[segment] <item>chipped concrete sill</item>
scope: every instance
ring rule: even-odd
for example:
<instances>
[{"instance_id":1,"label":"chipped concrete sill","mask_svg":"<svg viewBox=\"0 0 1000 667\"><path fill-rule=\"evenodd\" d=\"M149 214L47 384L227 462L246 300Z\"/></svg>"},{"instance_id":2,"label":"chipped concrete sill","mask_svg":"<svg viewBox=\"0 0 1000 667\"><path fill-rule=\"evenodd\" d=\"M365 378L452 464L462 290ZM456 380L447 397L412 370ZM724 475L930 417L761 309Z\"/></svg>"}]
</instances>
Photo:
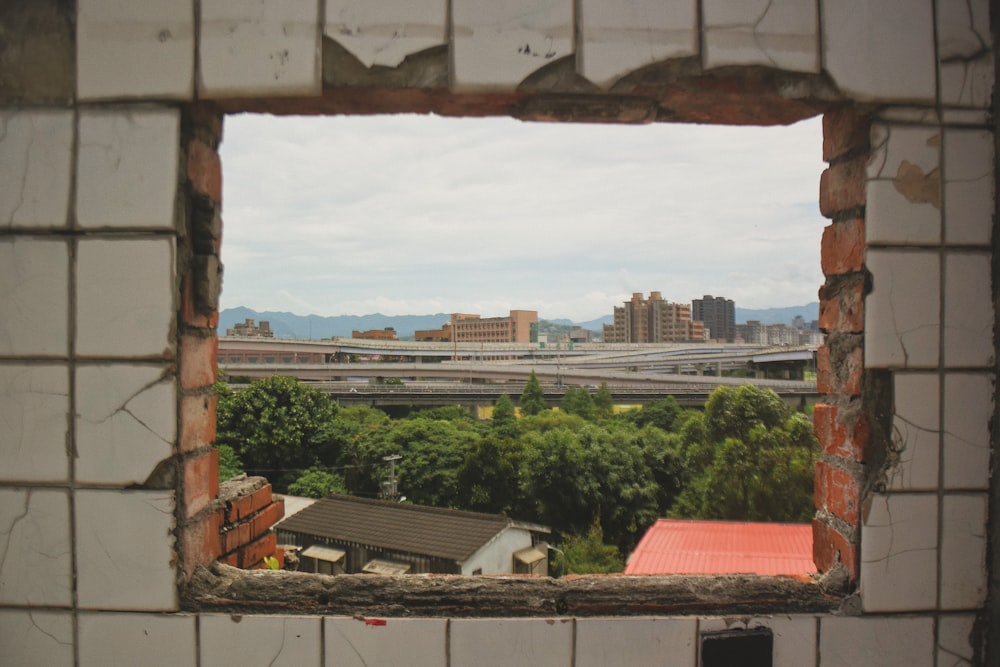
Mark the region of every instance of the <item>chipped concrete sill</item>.
<instances>
[{"instance_id":1,"label":"chipped concrete sill","mask_svg":"<svg viewBox=\"0 0 1000 667\"><path fill-rule=\"evenodd\" d=\"M246 571L216 563L209 568L199 568L181 594L184 611L249 614L357 615L391 617L513 617L679 615L749 615L827 613L840 609L842 598L824 593L816 582L808 578L770 577L751 575L704 576L651 576L591 575L557 579L510 576L411 575L394 576L356 575L333 576L292 572L258 570Z\"/></svg>"}]
</instances>

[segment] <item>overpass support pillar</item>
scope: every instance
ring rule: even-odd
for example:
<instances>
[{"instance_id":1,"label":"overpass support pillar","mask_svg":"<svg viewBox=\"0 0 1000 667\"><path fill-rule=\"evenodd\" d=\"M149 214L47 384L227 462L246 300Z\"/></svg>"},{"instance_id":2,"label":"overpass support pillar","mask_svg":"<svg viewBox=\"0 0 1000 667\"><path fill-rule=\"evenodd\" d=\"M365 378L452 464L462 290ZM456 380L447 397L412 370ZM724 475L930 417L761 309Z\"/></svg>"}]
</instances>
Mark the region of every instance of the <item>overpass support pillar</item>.
<instances>
[{"instance_id":1,"label":"overpass support pillar","mask_svg":"<svg viewBox=\"0 0 1000 667\"><path fill-rule=\"evenodd\" d=\"M700 376L704 375L705 364L703 363L697 363L695 364L696 376Z\"/></svg>"},{"instance_id":2,"label":"overpass support pillar","mask_svg":"<svg viewBox=\"0 0 1000 667\"><path fill-rule=\"evenodd\" d=\"M718 377L722 377L723 371L723 366L721 361L717 361L719 362L716 362L716 376Z\"/></svg>"}]
</instances>

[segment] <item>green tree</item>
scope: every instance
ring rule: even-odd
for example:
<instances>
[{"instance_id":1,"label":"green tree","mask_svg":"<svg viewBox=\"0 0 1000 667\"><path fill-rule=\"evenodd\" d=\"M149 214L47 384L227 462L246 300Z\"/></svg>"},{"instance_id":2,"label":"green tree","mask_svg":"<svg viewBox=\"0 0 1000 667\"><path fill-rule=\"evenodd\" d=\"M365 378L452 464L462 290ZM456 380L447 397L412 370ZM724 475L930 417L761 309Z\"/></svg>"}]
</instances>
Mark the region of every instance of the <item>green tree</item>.
<instances>
[{"instance_id":1,"label":"green tree","mask_svg":"<svg viewBox=\"0 0 1000 667\"><path fill-rule=\"evenodd\" d=\"M323 498L332 493L346 494L346 490L342 476L313 465L288 486L288 493L292 495L318 499Z\"/></svg>"},{"instance_id":2,"label":"green tree","mask_svg":"<svg viewBox=\"0 0 1000 667\"><path fill-rule=\"evenodd\" d=\"M668 432L675 430L675 422L682 411L676 399L672 396L667 396L662 399L650 403L637 410L628 413L628 419L641 428L650 424Z\"/></svg>"},{"instance_id":3,"label":"green tree","mask_svg":"<svg viewBox=\"0 0 1000 667\"><path fill-rule=\"evenodd\" d=\"M516 438L518 434L518 426L515 407L510 397L506 394L502 394L495 403L492 415L491 426L491 430L492 434L499 438Z\"/></svg>"},{"instance_id":4,"label":"green tree","mask_svg":"<svg viewBox=\"0 0 1000 667\"><path fill-rule=\"evenodd\" d=\"M489 436L470 443L466 450L464 459L457 473L458 487L458 505L464 509L490 513L505 513L511 516L519 516L525 504L521 491L521 479L524 451L524 446L517 440Z\"/></svg>"},{"instance_id":5,"label":"green tree","mask_svg":"<svg viewBox=\"0 0 1000 667\"><path fill-rule=\"evenodd\" d=\"M570 387L565 392L560 402L560 409L569 414L579 415L586 420L592 420L595 416L596 412L593 399L589 392L584 387Z\"/></svg>"},{"instance_id":6,"label":"green tree","mask_svg":"<svg viewBox=\"0 0 1000 667\"><path fill-rule=\"evenodd\" d=\"M539 414L546 409L544 395L544 391L533 369L520 396L520 407L522 415L530 416Z\"/></svg>"},{"instance_id":7,"label":"green tree","mask_svg":"<svg viewBox=\"0 0 1000 667\"><path fill-rule=\"evenodd\" d=\"M562 545L566 566L566 573L571 574L603 574L620 572L624 571L624 563L616 547L604 543L603 532L599 522L594 522L584 534L577 536L570 535L565 538Z\"/></svg>"},{"instance_id":8,"label":"green tree","mask_svg":"<svg viewBox=\"0 0 1000 667\"><path fill-rule=\"evenodd\" d=\"M596 416L600 419L607 419L613 416L614 412L614 399L606 382L602 382L593 396L593 400Z\"/></svg>"},{"instance_id":9,"label":"green tree","mask_svg":"<svg viewBox=\"0 0 1000 667\"><path fill-rule=\"evenodd\" d=\"M216 445L219 455L219 469L218 473L220 483L228 480L243 473L243 464L231 446L222 444L224 445Z\"/></svg>"},{"instance_id":10,"label":"green tree","mask_svg":"<svg viewBox=\"0 0 1000 667\"><path fill-rule=\"evenodd\" d=\"M591 524L598 513L600 484L594 475L593 463L574 432L566 428L557 428L549 431L526 433L522 438L525 448L523 485L525 499L531 505L527 509L533 519L551 527L560 534L584 533Z\"/></svg>"},{"instance_id":11,"label":"green tree","mask_svg":"<svg viewBox=\"0 0 1000 667\"><path fill-rule=\"evenodd\" d=\"M274 376L252 383L247 389L237 392L220 391L217 413L217 444L231 447L246 467L247 473L267 476L278 491L283 493L298 472L316 463L329 436L329 428L337 412L337 406L320 390L300 384L292 378Z\"/></svg>"}]
</instances>

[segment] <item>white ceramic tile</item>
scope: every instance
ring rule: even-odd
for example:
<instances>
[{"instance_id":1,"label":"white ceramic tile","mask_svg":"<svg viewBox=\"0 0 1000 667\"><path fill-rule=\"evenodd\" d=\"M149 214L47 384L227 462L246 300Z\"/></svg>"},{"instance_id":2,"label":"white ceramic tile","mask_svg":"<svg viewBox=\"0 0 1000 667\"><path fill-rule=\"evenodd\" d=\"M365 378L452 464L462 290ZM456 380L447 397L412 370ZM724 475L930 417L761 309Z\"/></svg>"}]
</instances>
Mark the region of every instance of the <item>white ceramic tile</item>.
<instances>
[{"instance_id":1,"label":"white ceramic tile","mask_svg":"<svg viewBox=\"0 0 1000 667\"><path fill-rule=\"evenodd\" d=\"M990 115L986 110L966 109L948 108L941 111L941 122L950 126L974 126L981 127L990 123Z\"/></svg>"},{"instance_id":2,"label":"white ceramic tile","mask_svg":"<svg viewBox=\"0 0 1000 667\"><path fill-rule=\"evenodd\" d=\"M731 65L761 65L789 71L819 72L818 18L816 0L754 0L739 2L728 0L702 0L704 35L704 59L706 68Z\"/></svg>"},{"instance_id":3,"label":"white ceramic tile","mask_svg":"<svg viewBox=\"0 0 1000 667\"><path fill-rule=\"evenodd\" d=\"M887 243L907 245L938 244L941 239L941 209L923 198L907 196L905 186L902 190L897 184L890 180L874 180L867 183L865 225L866 239L868 243Z\"/></svg>"},{"instance_id":4,"label":"white ceramic tile","mask_svg":"<svg viewBox=\"0 0 1000 667\"><path fill-rule=\"evenodd\" d=\"M79 649L81 665L142 665L146 667L174 667L197 664L196 645L195 617L188 615L110 613L93 613L81 612L79 618Z\"/></svg>"},{"instance_id":5,"label":"white ceramic tile","mask_svg":"<svg viewBox=\"0 0 1000 667\"><path fill-rule=\"evenodd\" d=\"M417 619L395 618L376 619L376 623L370 623L363 619L340 617L328 617L323 620L326 653L323 664L329 667L349 667L369 665L411 665L415 667L442 667L447 664L446 619ZM451 665L464 664L452 658Z\"/></svg>"},{"instance_id":6,"label":"white ceramic tile","mask_svg":"<svg viewBox=\"0 0 1000 667\"><path fill-rule=\"evenodd\" d=\"M585 618L577 619L575 667L615 666L624 664L637 665L673 665L684 667L695 664L697 626L694 619L684 618Z\"/></svg>"},{"instance_id":7,"label":"white ceramic tile","mask_svg":"<svg viewBox=\"0 0 1000 667\"><path fill-rule=\"evenodd\" d=\"M451 620L450 665L475 665L479 667L508 667L512 665L528 665L570 667L572 655L573 620L564 618L553 619L535 618L511 619L486 619Z\"/></svg>"},{"instance_id":8,"label":"white ceramic tile","mask_svg":"<svg viewBox=\"0 0 1000 667\"><path fill-rule=\"evenodd\" d=\"M112 357L139 355L171 355L173 346L175 265L173 240L168 238L134 240L109 240L87 239L79 242L77 260L77 326L76 350L79 355Z\"/></svg>"},{"instance_id":9,"label":"white ceramic tile","mask_svg":"<svg viewBox=\"0 0 1000 667\"><path fill-rule=\"evenodd\" d=\"M171 456L176 438L176 397L174 380L168 367L151 366L101 365L78 367L76 373L76 439L77 449L76 478L78 482L123 485L143 483L161 461Z\"/></svg>"},{"instance_id":10,"label":"white ceramic tile","mask_svg":"<svg viewBox=\"0 0 1000 667\"><path fill-rule=\"evenodd\" d=\"M940 431L940 405L939 376L935 373L894 373L894 392L893 443L899 460L889 472L889 488L896 490L927 490L937 488L939 479Z\"/></svg>"},{"instance_id":11,"label":"white ceramic tile","mask_svg":"<svg viewBox=\"0 0 1000 667\"><path fill-rule=\"evenodd\" d=\"M993 214L993 165L994 155L992 134L986 130L962 129L950 129L945 131L944 155L945 197L944 207L945 221L945 239L946 243L990 245Z\"/></svg>"},{"instance_id":12,"label":"white ceramic tile","mask_svg":"<svg viewBox=\"0 0 1000 667\"><path fill-rule=\"evenodd\" d=\"M0 112L0 229L7 227L65 227L67 223L73 134L73 117L69 111L36 111Z\"/></svg>"},{"instance_id":13,"label":"white ceramic tile","mask_svg":"<svg viewBox=\"0 0 1000 667\"><path fill-rule=\"evenodd\" d=\"M0 488L0 566L0 603L27 605L67 605L71 603L71 587L72 583L69 514L69 500L66 490L32 488Z\"/></svg>"},{"instance_id":14,"label":"white ceramic tile","mask_svg":"<svg viewBox=\"0 0 1000 667\"><path fill-rule=\"evenodd\" d=\"M42 665L49 667L71 667L74 663L73 650L72 615L68 612L50 611L35 609L0 609L0 664L13 666Z\"/></svg>"},{"instance_id":15,"label":"white ceramic tile","mask_svg":"<svg viewBox=\"0 0 1000 667\"><path fill-rule=\"evenodd\" d=\"M697 9L695 0L683 0L667 3L654 0L581 0L579 4L578 25L577 68L580 74L601 87L607 88L627 73L647 65L666 59L698 55Z\"/></svg>"},{"instance_id":16,"label":"white ceramic tile","mask_svg":"<svg viewBox=\"0 0 1000 667\"><path fill-rule=\"evenodd\" d=\"M447 44L447 0L384 0L376 4L365 0L327 0L324 32L325 36L339 43L367 67L375 66L396 67L408 56L431 47Z\"/></svg>"},{"instance_id":17,"label":"white ceramic tile","mask_svg":"<svg viewBox=\"0 0 1000 667\"><path fill-rule=\"evenodd\" d=\"M988 585L986 559L987 521L987 495L983 493L970 495L947 495L943 497L942 515L940 605L942 609L981 609L985 603Z\"/></svg>"},{"instance_id":18,"label":"white ceramic tile","mask_svg":"<svg viewBox=\"0 0 1000 667\"><path fill-rule=\"evenodd\" d=\"M820 650L822 667L858 667L862 666L895 667L932 667L934 663L934 619L930 616L911 617L907 616L875 617L831 615L821 617Z\"/></svg>"},{"instance_id":19,"label":"white ceramic tile","mask_svg":"<svg viewBox=\"0 0 1000 667\"><path fill-rule=\"evenodd\" d=\"M76 523L78 604L81 608L98 609L175 610L177 606L174 542L174 492L154 491L77 490L75 503Z\"/></svg>"},{"instance_id":20,"label":"white ceramic tile","mask_svg":"<svg viewBox=\"0 0 1000 667\"><path fill-rule=\"evenodd\" d=\"M221 97L237 95L318 95L321 91L319 8L317 0L201 0L200 78L199 91L203 97Z\"/></svg>"},{"instance_id":21,"label":"white ceramic tile","mask_svg":"<svg viewBox=\"0 0 1000 667\"><path fill-rule=\"evenodd\" d=\"M69 420L69 372L66 366L6 364L0 366L0 459L3 463L0 476L5 481L68 481L69 462L67 443Z\"/></svg>"},{"instance_id":22,"label":"white ceramic tile","mask_svg":"<svg viewBox=\"0 0 1000 667\"><path fill-rule=\"evenodd\" d=\"M739 629L770 628L773 636L773 658L772 667L814 667L816 655L817 619L811 616L776 616L772 617L754 617L703 619L699 622L700 632L710 632Z\"/></svg>"},{"instance_id":23,"label":"white ceramic tile","mask_svg":"<svg viewBox=\"0 0 1000 667\"><path fill-rule=\"evenodd\" d=\"M940 69L942 103L950 105L980 108L984 109L989 107L994 85L994 66L991 51L978 58L970 61L942 63Z\"/></svg>"},{"instance_id":24,"label":"white ceramic tile","mask_svg":"<svg viewBox=\"0 0 1000 667\"><path fill-rule=\"evenodd\" d=\"M990 47L991 43L989 0L964 0L958 3L951 0L935 0L938 47L938 57L943 60L959 58L968 58Z\"/></svg>"},{"instance_id":25,"label":"white ceramic tile","mask_svg":"<svg viewBox=\"0 0 1000 667\"><path fill-rule=\"evenodd\" d=\"M930 494L872 495L868 514L863 519L861 534L861 565L860 584L862 603L865 612L906 611L932 609L936 606L937 583L937 496Z\"/></svg>"},{"instance_id":26,"label":"white ceramic tile","mask_svg":"<svg viewBox=\"0 0 1000 667\"><path fill-rule=\"evenodd\" d=\"M944 439L943 481L945 488L987 489L989 480L990 425L993 413L994 378L991 374L947 373L944 382L944 413L943 417Z\"/></svg>"},{"instance_id":27,"label":"white ceramic tile","mask_svg":"<svg viewBox=\"0 0 1000 667\"><path fill-rule=\"evenodd\" d=\"M958 614L956 615L942 615L938 620L938 666L943 667L973 667L974 651L972 638L976 619L974 614Z\"/></svg>"},{"instance_id":28,"label":"white ceramic tile","mask_svg":"<svg viewBox=\"0 0 1000 667\"><path fill-rule=\"evenodd\" d=\"M885 106L872 113L873 119L890 123L909 123L923 125L934 125L940 123L940 117L936 109L931 107L889 106Z\"/></svg>"},{"instance_id":29,"label":"white ceramic tile","mask_svg":"<svg viewBox=\"0 0 1000 667\"><path fill-rule=\"evenodd\" d=\"M935 101L936 85L934 50L933 6L930 2L913 3L909 0L841 0L822 3L822 18L825 67L841 90L855 100L878 100Z\"/></svg>"},{"instance_id":30,"label":"white ceramic tile","mask_svg":"<svg viewBox=\"0 0 1000 667\"><path fill-rule=\"evenodd\" d=\"M77 162L76 214L79 225L85 229L122 228L174 229L175 225L175 208L179 154L179 112L168 109L135 109L110 111L100 110L81 111L79 123L79 148Z\"/></svg>"},{"instance_id":31,"label":"white ceramic tile","mask_svg":"<svg viewBox=\"0 0 1000 667\"><path fill-rule=\"evenodd\" d=\"M867 367L877 368L892 367L936 367L939 359L940 320L940 259L936 252L869 250L866 254L866 264L873 277L873 291L865 297L865 362Z\"/></svg>"},{"instance_id":32,"label":"white ceramic tile","mask_svg":"<svg viewBox=\"0 0 1000 667\"><path fill-rule=\"evenodd\" d=\"M883 179L892 181L906 176L911 172L929 176L941 167L941 129L936 127L921 127L877 124L872 127L871 137L872 147L872 156L867 169L867 178L872 179Z\"/></svg>"},{"instance_id":33,"label":"white ceramic tile","mask_svg":"<svg viewBox=\"0 0 1000 667\"><path fill-rule=\"evenodd\" d=\"M79 98L83 100L128 97L145 97L191 99L193 91L194 48L195 46L193 0L145 0L141 2L126 0L80 0L77 5L77 86Z\"/></svg>"},{"instance_id":34,"label":"white ceramic tile","mask_svg":"<svg viewBox=\"0 0 1000 667\"><path fill-rule=\"evenodd\" d=\"M960 253L948 253L945 258L944 345L944 364L949 367L992 366L994 357L993 332L994 311L992 300L990 256L986 254Z\"/></svg>"},{"instance_id":35,"label":"white ceramic tile","mask_svg":"<svg viewBox=\"0 0 1000 667\"><path fill-rule=\"evenodd\" d=\"M267 665L271 667L321 666L321 637L322 619L318 617L293 616L287 617L256 615L251 616L205 615L200 618L200 657L202 665Z\"/></svg>"},{"instance_id":36,"label":"white ceramic tile","mask_svg":"<svg viewBox=\"0 0 1000 667\"><path fill-rule=\"evenodd\" d=\"M480 89L513 90L529 75L547 65L573 53L573 3L568 1L538 0L512 0L501 3L490 0L452 0L452 28L453 86L460 89Z\"/></svg>"},{"instance_id":37,"label":"white ceramic tile","mask_svg":"<svg viewBox=\"0 0 1000 667\"><path fill-rule=\"evenodd\" d=\"M68 297L69 252L65 241L13 236L0 239L0 311L5 315L0 321L0 354L31 356L36 355L66 355L68 350Z\"/></svg>"}]
</instances>

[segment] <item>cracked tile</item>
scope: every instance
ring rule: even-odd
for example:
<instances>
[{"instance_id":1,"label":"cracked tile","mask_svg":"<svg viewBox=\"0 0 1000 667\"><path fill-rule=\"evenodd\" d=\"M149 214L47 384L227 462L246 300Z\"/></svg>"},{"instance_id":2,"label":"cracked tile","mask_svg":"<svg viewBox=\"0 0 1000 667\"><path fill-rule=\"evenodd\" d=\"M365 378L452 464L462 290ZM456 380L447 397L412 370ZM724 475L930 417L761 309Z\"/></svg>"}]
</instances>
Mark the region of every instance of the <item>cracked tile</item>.
<instances>
[{"instance_id":1,"label":"cracked tile","mask_svg":"<svg viewBox=\"0 0 1000 667\"><path fill-rule=\"evenodd\" d=\"M72 156L73 118L71 111L36 111L0 112L0 228L50 228L65 227L67 223Z\"/></svg>"},{"instance_id":2,"label":"cracked tile","mask_svg":"<svg viewBox=\"0 0 1000 667\"><path fill-rule=\"evenodd\" d=\"M0 662L6 665L46 665L46 667L70 667L74 666L73 647L72 614L68 612L33 609L0 609Z\"/></svg>"},{"instance_id":3,"label":"cracked tile","mask_svg":"<svg viewBox=\"0 0 1000 667\"><path fill-rule=\"evenodd\" d=\"M694 665L695 661L697 627L693 618L581 618L576 620L576 634L575 667L662 664L664 654L671 656L671 661L679 665Z\"/></svg>"},{"instance_id":4,"label":"cracked tile","mask_svg":"<svg viewBox=\"0 0 1000 667\"><path fill-rule=\"evenodd\" d=\"M963 0L959 2L952 0L935 0L935 5L937 24L938 54L942 60L970 58L981 52L990 48L992 44L990 25L990 15L989 0Z\"/></svg>"},{"instance_id":5,"label":"cracked tile","mask_svg":"<svg viewBox=\"0 0 1000 667\"><path fill-rule=\"evenodd\" d=\"M945 203L944 208L945 230L945 243L989 246L992 239L994 189L993 184L994 159L993 136L988 130L963 129L947 129L944 136L944 185Z\"/></svg>"},{"instance_id":6,"label":"cracked tile","mask_svg":"<svg viewBox=\"0 0 1000 667\"><path fill-rule=\"evenodd\" d=\"M965 253L953 252L945 255L945 289L943 326L944 346L944 364L949 367L984 367L993 365L994 355L993 333L994 323L994 309L992 303L991 272L990 256L986 253Z\"/></svg>"},{"instance_id":7,"label":"cracked tile","mask_svg":"<svg viewBox=\"0 0 1000 667\"><path fill-rule=\"evenodd\" d=\"M937 495L893 494L871 496L869 511L863 519L861 533L861 563L860 586L864 612L908 611L932 609L936 606L937 583Z\"/></svg>"},{"instance_id":8,"label":"cracked tile","mask_svg":"<svg viewBox=\"0 0 1000 667\"><path fill-rule=\"evenodd\" d=\"M529 665L571 665L573 630L572 619L517 618L513 619L456 619L451 622L450 663L457 665L476 665L480 667L507 667L512 664Z\"/></svg>"},{"instance_id":9,"label":"cracked tile","mask_svg":"<svg viewBox=\"0 0 1000 667\"><path fill-rule=\"evenodd\" d=\"M23 605L68 605L72 603L71 590L72 578L68 496L66 490L29 488L0 488L0 603Z\"/></svg>"},{"instance_id":10,"label":"cracked tile","mask_svg":"<svg viewBox=\"0 0 1000 667\"><path fill-rule=\"evenodd\" d=\"M866 264L873 277L873 291L865 297L865 359L867 368L904 368L937 367L939 358L940 323L940 259L937 252L868 250L866 254Z\"/></svg>"},{"instance_id":11,"label":"cracked tile","mask_svg":"<svg viewBox=\"0 0 1000 667\"><path fill-rule=\"evenodd\" d=\"M85 356L120 357L137 355L150 356L173 356L175 307L174 303L175 265L174 241L168 238L88 240L79 241L77 265L77 327L76 352Z\"/></svg>"},{"instance_id":12,"label":"cracked tile","mask_svg":"<svg viewBox=\"0 0 1000 667\"><path fill-rule=\"evenodd\" d=\"M940 67L941 87L941 97L944 104L985 109L989 108L994 86L994 65L990 53L972 60L957 62L942 63Z\"/></svg>"},{"instance_id":13,"label":"cracked tile","mask_svg":"<svg viewBox=\"0 0 1000 667\"><path fill-rule=\"evenodd\" d=\"M447 30L447 0L400 0L384 1L374 4L366 0L327 0L324 35L336 41L370 69L374 65L396 68L407 56L435 46L446 45L448 41Z\"/></svg>"},{"instance_id":14,"label":"cracked tile","mask_svg":"<svg viewBox=\"0 0 1000 667\"><path fill-rule=\"evenodd\" d=\"M701 619L698 625L701 632L712 632L736 629L769 628L773 634L773 658L772 667L816 667L816 650L817 618L813 616L791 616L724 618ZM688 663L680 664L694 664L693 660ZM650 661L646 664L652 664L656 661Z\"/></svg>"},{"instance_id":15,"label":"cracked tile","mask_svg":"<svg viewBox=\"0 0 1000 667\"><path fill-rule=\"evenodd\" d=\"M0 311L5 315L0 321L0 354L32 356L41 355L64 356L68 353L69 292L68 287L69 253L66 241L12 236L0 240Z\"/></svg>"},{"instance_id":16,"label":"cracked tile","mask_svg":"<svg viewBox=\"0 0 1000 667\"><path fill-rule=\"evenodd\" d=\"M865 230L867 243L886 243L906 245L922 245L939 244L941 240L941 211L939 206L935 206L924 198L910 196L905 187L901 190L894 181L884 180L868 181L866 192Z\"/></svg>"},{"instance_id":17,"label":"cracked tile","mask_svg":"<svg viewBox=\"0 0 1000 667\"><path fill-rule=\"evenodd\" d=\"M938 618L938 660L937 664L941 667L973 667L975 655L975 651L972 640L976 618L974 614L960 615L943 615Z\"/></svg>"},{"instance_id":18,"label":"cracked tile","mask_svg":"<svg viewBox=\"0 0 1000 667\"><path fill-rule=\"evenodd\" d=\"M178 191L180 125L179 112L169 109L137 109L129 111L86 110L80 112L77 166L76 214L79 225L86 229L116 228L171 229L176 228L175 207Z\"/></svg>"},{"instance_id":19,"label":"cracked tile","mask_svg":"<svg viewBox=\"0 0 1000 667\"><path fill-rule=\"evenodd\" d=\"M889 472L888 486L894 490L931 490L937 488L939 480L940 430L940 408L939 375L935 373L897 373L893 375L894 391L893 444L898 461Z\"/></svg>"},{"instance_id":20,"label":"cracked tile","mask_svg":"<svg viewBox=\"0 0 1000 667\"><path fill-rule=\"evenodd\" d=\"M192 615L138 614L101 612L95 613L81 612L79 616L79 652L81 665L197 665L196 632L196 617Z\"/></svg>"},{"instance_id":21,"label":"cracked tile","mask_svg":"<svg viewBox=\"0 0 1000 667\"><path fill-rule=\"evenodd\" d=\"M193 94L195 38L194 33L194 12L192 0L161 0L138 2L123 0L79 0L77 4L77 87L80 100L148 97L176 99L191 99Z\"/></svg>"},{"instance_id":22,"label":"cracked tile","mask_svg":"<svg viewBox=\"0 0 1000 667\"><path fill-rule=\"evenodd\" d=\"M655 0L632 1L620 0L581 0L578 13L579 31L577 50L577 68L579 73L602 88L608 88L623 76L639 68L671 58L690 57L698 54L697 3L693 0L666 3Z\"/></svg>"},{"instance_id":23,"label":"cracked tile","mask_svg":"<svg viewBox=\"0 0 1000 667\"><path fill-rule=\"evenodd\" d=\"M451 45L453 62L453 86L457 89L513 90L531 74L551 63L573 54L573 3L568 1L536 0L512 0L501 3L490 0L453 0Z\"/></svg>"},{"instance_id":24,"label":"cracked tile","mask_svg":"<svg viewBox=\"0 0 1000 667\"><path fill-rule=\"evenodd\" d=\"M166 366L79 366L76 372L76 436L77 450L76 477L79 482L123 485L144 483L159 463L172 455L176 437L176 396L174 379Z\"/></svg>"},{"instance_id":25,"label":"cracked tile","mask_svg":"<svg viewBox=\"0 0 1000 667\"><path fill-rule=\"evenodd\" d=\"M326 652L323 664L329 667L361 667L374 664L387 665L411 665L415 667L439 667L448 664L447 651L447 619L387 618L384 625L370 624L352 617L327 617L323 619ZM483 664L479 658L465 663L452 657L451 664Z\"/></svg>"},{"instance_id":26,"label":"cracked tile","mask_svg":"<svg viewBox=\"0 0 1000 667\"><path fill-rule=\"evenodd\" d=\"M818 12L815 0L753 0L736 3L729 0L704 0L702 4L704 32L704 59L706 68L734 65L761 65L787 71L819 72Z\"/></svg>"},{"instance_id":27,"label":"cracked tile","mask_svg":"<svg viewBox=\"0 0 1000 667\"><path fill-rule=\"evenodd\" d=\"M75 502L78 604L82 608L175 611L178 605L176 583L174 541L174 492L161 491L124 490L77 490ZM186 660L171 664L187 664ZM90 664L110 664L96 661Z\"/></svg>"},{"instance_id":28,"label":"cracked tile","mask_svg":"<svg viewBox=\"0 0 1000 667\"><path fill-rule=\"evenodd\" d=\"M990 442L990 425L993 414L994 375L986 373L946 373L944 380L944 403L943 426L944 432L943 485L949 489L987 489L989 482Z\"/></svg>"},{"instance_id":29,"label":"cracked tile","mask_svg":"<svg viewBox=\"0 0 1000 667\"><path fill-rule=\"evenodd\" d=\"M894 181L906 175L908 171L926 176L934 174L940 170L941 158L941 130L937 127L910 127L894 125L878 124L873 126L871 136L872 152L867 171L867 178Z\"/></svg>"},{"instance_id":30,"label":"cracked tile","mask_svg":"<svg viewBox=\"0 0 1000 667\"><path fill-rule=\"evenodd\" d=\"M943 500L942 515L940 604L942 609L981 609L985 603L987 590L986 543L987 495L983 493L966 495L946 495Z\"/></svg>"},{"instance_id":31,"label":"cracked tile","mask_svg":"<svg viewBox=\"0 0 1000 667\"><path fill-rule=\"evenodd\" d=\"M201 0L200 78L199 95L206 98L247 95L321 95L320 38L318 0Z\"/></svg>"},{"instance_id":32,"label":"cracked tile","mask_svg":"<svg viewBox=\"0 0 1000 667\"><path fill-rule=\"evenodd\" d=\"M930 616L890 616L886 617L834 616L820 617L820 653L823 667L857 667L864 665L883 667L932 667L934 663L934 618Z\"/></svg>"},{"instance_id":33,"label":"cracked tile","mask_svg":"<svg viewBox=\"0 0 1000 667\"><path fill-rule=\"evenodd\" d=\"M928 47L934 40L933 13L931 3L914 3L909 0L841 0L822 3L823 46L825 67L841 90L853 99L860 101L907 101L934 102L936 98L936 66L933 49Z\"/></svg>"},{"instance_id":34,"label":"cracked tile","mask_svg":"<svg viewBox=\"0 0 1000 667\"><path fill-rule=\"evenodd\" d=\"M201 642L200 654L201 665L250 665L264 662L270 667L313 665L321 665L321 646L322 618L300 616L284 617L260 615L237 617L226 615L203 615L199 618Z\"/></svg>"},{"instance_id":35,"label":"cracked tile","mask_svg":"<svg viewBox=\"0 0 1000 667\"><path fill-rule=\"evenodd\" d=\"M69 465L67 446L69 419L69 372L67 367L56 365L40 365L0 364L0 459L3 463L0 479L17 482L30 481L68 481Z\"/></svg>"}]
</instances>

